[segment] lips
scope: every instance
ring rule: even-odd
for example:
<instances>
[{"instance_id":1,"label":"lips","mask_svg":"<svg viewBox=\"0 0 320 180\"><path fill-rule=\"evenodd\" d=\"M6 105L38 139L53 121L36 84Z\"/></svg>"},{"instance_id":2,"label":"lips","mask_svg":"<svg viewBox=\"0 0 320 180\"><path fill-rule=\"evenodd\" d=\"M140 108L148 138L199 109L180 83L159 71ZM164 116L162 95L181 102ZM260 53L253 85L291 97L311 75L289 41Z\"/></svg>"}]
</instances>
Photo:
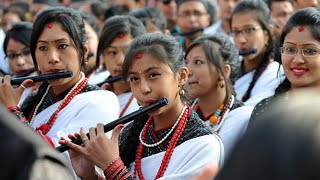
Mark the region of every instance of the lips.
<instances>
[{"instance_id":1,"label":"lips","mask_svg":"<svg viewBox=\"0 0 320 180\"><path fill-rule=\"evenodd\" d=\"M145 100L147 101L143 101L142 104L143 107L149 106L151 104L157 101L158 100Z\"/></svg>"},{"instance_id":2,"label":"lips","mask_svg":"<svg viewBox=\"0 0 320 180\"><path fill-rule=\"evenodd\" d=\"M293 74L297 76L301 76L305 74L305 73L309 71L309 69L305 68L298 67L295 67L290 69L293 73Z\"/></svg>"},{"instance_id":3,"label":"lips","mask_svg":"<svg viewBox=\"0 0 320 180\"><path fill-rule=\"evenodd\" d=\"M61 72L65 72L65 70L63 69L51 69L47 71L46 70L46 74L49 74Z\"/></svg>"}]
</instances>

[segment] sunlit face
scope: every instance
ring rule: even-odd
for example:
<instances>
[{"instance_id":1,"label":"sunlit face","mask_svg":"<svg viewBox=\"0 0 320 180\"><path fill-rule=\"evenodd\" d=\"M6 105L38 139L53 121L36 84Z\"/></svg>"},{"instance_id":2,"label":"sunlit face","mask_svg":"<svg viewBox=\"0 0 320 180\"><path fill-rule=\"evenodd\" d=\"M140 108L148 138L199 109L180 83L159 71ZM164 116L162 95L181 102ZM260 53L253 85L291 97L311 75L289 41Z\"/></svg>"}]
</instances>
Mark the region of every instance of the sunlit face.
<instances>
[{"instance_id":1,"label":"sunlit face","mask_svg":"<svg viewBox=\"0 0 320 180\"><path fill-rule=\"evenodd\" d=\"M30 51L30 48L25 46L25 45L20 42L15 40L12 38L10 38L7 45L7 55L10 69L15 76L17 76L35 67L34 66L34 65Z\"/></svg>"},{"instance_id":2,"label":"sunlit face","mask_svg":"<svg viewBox=\"0 0 320 180\"><path fill-rule=\"evenodd\" d=\"M174 73L168 65L160 61L154 57L148 54L143 54L140 59L136 59L129 69L129 75L127 80L129 83L133 94L139 103L143 106L147 106L152 103L161 98L167 97L170 104L152 113L152 115L161 114L166 109L177 105L177 103L181 102L180 98L177 98L180 89L179 85L179 81L177 73Z\"/></svg>"},{"instance_id":3,"label":"sunlit face","mask_svg":"<svg viewBox=\"0 0 320 180\"><path fill-rule=\"evenodd\" d=\"M186 1L179 6L178 11L177 25L180 27L182 32L187 32L193 30L193 29L204 28L208 27L210 24L210 16L207 11L205 7L201 2L193 1ZM198 35L200 34L196 35L195 36L200 36ZM194 36L193 38L191 39L195 38Z\"/></svg>"},{"instance_id":4,"label":"sunlit face","mask_svg":"<svg viewBox=\"0 0 320 180\"><path fill-rule=\"evenodd\" d=\"M229 20L231 19L231 14L238 1L239 0L219 0L217 1L220 9L221 17L221 18Z\"/></svg>"},{"instance_id":5,"label":"sunlit face","mask_svg":"<svg viewBox=\"0 0 320 180\"><path fill-rule=\"evenodd\" d=\"M124 60L127 47L129 46L133 39L130 35L124 35L126 36L120 38L118 37L113 40L109 47L108 47L103 51L102 58L105 64L111 75L111 76L115 77L116 76L120 76L122 73L122 67Z\"/></svg>"},{"instance_id":6,"label":"sunlit face","mask_svg":"<svg viewBox=\"0 0 320 180\"><path fill-rule=\"evenodd\" d=\"M69 78L63 78L54 80L50 80L50 85L60 87L66 90L70 88L79 80L80 76L80 56L78 51L73 41L70 37L68 33L63 30L62 25L58 22L53 22L50 29L46 24L42 33L38 39L37 42L35 54L37 63L40 70L42 74L56 73L59 72L73 71L73 77ZM85 53L89 52L87 46L85 46Z\"/></svg>"},{"instance_id":7,"label":"sunlit face","mask_svg":"<svg viewBox=\"0 0 320 180\"><path fill-rule=\"evenodd\" d=\"M188 94L191 99L193 99L210 94L217 91L219 78L217 69L216 68L206 57L204 52L202 46L197 46L193 48L192 48L187 55L186 59L186 63L187 67L189 70L189 76L187 84L187 88Z\"/></svg>"},{"instance_id":8,"label":"sunlit face","mask_svg":"<svg viewBox=\"0 0 320 180\"><path fill-rule=\"evenodd\" d=\"M255 58L259 55L264 52L268 44L268 41L269 37L267 31L262 29L262 27L257 20L255 16L248 12L244 12L246 13L239 13L235 14L232 18L232 25L231 23L232 32L241 32L237 34L239 35L234 35L234 40L235 44L239 50L239 51L250 50L254 48L258 49L257 50L257 53L245 56L244 55L244 60L250 60Z\"/></svg>"},{"instance_id":9,"label":"sunlit face","mask_svg":"<svg viewBox=\"0 0 320 180\"><path fill-rule=\"evenodd\" d=\"M291 56L283 55L281 57L284 70L286 76L291 83L292 88L305 87L315 87L320 86L320 54L313 57L303 57L301 53L301 49L317 50L320 52L320 42L313 37L311 33L310 28L305 26L303 31L299 32L298 28L293 28L287 35L284 40L283 47L292 48L298 48L299 52L295 56Z\"/></svg>"},{"instance_id":10,"label":"sunlit face","mask_svg":"<svg viewBox=\"0 0 320 180\"><path fill-rule=\"evenodd\" d=\"M280 31L282 31L282 30L289 18L294 12L293 4L288 1L273 1L271 5L271 15L276 24L279 28Z\"/></svg>"}]
</instances>

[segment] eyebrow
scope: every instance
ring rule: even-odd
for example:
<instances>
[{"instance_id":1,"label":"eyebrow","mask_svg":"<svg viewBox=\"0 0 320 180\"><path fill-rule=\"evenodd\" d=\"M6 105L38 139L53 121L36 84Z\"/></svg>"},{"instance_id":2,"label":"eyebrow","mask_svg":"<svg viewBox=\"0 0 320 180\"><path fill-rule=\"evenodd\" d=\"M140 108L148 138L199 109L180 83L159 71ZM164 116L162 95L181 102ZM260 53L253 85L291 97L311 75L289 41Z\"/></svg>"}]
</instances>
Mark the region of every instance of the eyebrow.
<instances>
[{"instance_id":1,"label":"eyebrow","mask_svg":"<svg viewBox=\"0 0 320 180\"><path fill-rule=\"evenodd\" d=\"M143 73L147 73L152 70L161 68L157 66L151 66L149 67L145 70L144 69ZM139 74L139 72L135 72L129 71L128 73L128 77L130 75L134 75Z\"/></svg>"},{"instance_id":2,"label":"eyebrow","mask_svg":"<svg viewBox=\"0 0 320 180\"><path fill-rule=\"evenodd\" d=\"M30 48L28 47L23 47L25 48L21 49L21 51L30 50ZM6 51L8 52L16 52L18 51L14 50L9 49L9 50Z\"/></svg>"},{"instance_id":3,"label":"eyebrow","mask_svg":"<svg viewBox=\"0 0 320 180\"><path fill-rule=\"evenodd\" d=\"M308 43L304 44L299 44L305 46L311 46L309 45L316 46L318 45L316 43ZM288 41L290 42L285 42L282 44L289 44L296 45L298 44Z\"/></svg>"},{"instance_id":4,"label":"eyebrow","mask_svg":"<svg viewBox=\"0 0 320 180\"><path fill-rule=\"evenodd\" d=\"M38 40L37 44L38 43L47 43L51 42L51 40L47 41L49 40ZM54 40L52 41L54 42L69 40L66 38L63 38Z\"/></svg>"}]
</instances>

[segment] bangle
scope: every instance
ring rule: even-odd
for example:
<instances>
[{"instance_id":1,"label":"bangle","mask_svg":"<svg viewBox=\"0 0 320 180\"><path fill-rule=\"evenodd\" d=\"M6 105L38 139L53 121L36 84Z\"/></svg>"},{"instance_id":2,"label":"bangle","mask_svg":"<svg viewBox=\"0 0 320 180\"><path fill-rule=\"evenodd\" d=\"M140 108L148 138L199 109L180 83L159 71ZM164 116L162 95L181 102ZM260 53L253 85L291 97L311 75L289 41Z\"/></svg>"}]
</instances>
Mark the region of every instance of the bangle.
<instances>
[{"instance_id":1,"label":"bangle","mask_svg":"<svg viewBox=\"0 0 320 180\"><path fill-rule=\"evenodd\" d=\"M7 107L7 110L11 111L12 110L20 110L20 107L18 105L14 105L14 106Z\"/></svg>"},{"instance_id":2,"label":"bangle","mask_svg":"<svg viewBox=\"0 0 320 180\"><path fill-rule=\"evenodd\" d=\"M123 163L120 157L117 158L110 163L104 171L104 174L107 178L112 175L115 171L116 170L121 166L123 165Z\"/></svg>"}]
</instances>

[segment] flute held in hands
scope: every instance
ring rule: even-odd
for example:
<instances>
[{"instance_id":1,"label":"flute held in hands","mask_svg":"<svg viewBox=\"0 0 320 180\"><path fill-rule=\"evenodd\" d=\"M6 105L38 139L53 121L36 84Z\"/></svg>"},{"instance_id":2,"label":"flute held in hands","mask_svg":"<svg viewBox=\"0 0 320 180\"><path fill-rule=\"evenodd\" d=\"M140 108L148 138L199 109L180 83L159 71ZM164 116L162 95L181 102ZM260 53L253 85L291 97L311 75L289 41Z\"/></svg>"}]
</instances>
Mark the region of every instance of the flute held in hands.
<instances>
[{"instance_id":1,"label":"flute held in hands","mask_svg":"<svg viewBox=\"0 0 320 180\"><path fill-rule=\"evenodd\" d=\"M32 82L37 82L49 80L54 79L65 78L74 76L72 71L68 71L66 72L61 72L49 74L45 74L41 75L30 76L14 78L11 79L11 84L14 85L18 85L22 84L22 82L28 79L30 79L34 81Z\"/></svg>"},{"instance_id":2,"label":"flute held in hands","mask_svg":"<svg viewBox=\"0 0 320 180\"><path fill-rule=\"evenodd\" d=\"M153 103L148 106L141 108L140 109L129 114L120 118L105 125L104 126L104 132L107 132L113 130L116 126L120 124L124 124L129 122L140 117L158 109L168 104L169 104L168 99L167 98L163 98ZM64 144L56 148L59 152L63 152L69 149L70 149L70 147ZM83 143L82 139L80 138L77 139L72 141L74 143L79 145ZM89 133L86 134L90 140Z\"/></svg>"}]
</instances>

